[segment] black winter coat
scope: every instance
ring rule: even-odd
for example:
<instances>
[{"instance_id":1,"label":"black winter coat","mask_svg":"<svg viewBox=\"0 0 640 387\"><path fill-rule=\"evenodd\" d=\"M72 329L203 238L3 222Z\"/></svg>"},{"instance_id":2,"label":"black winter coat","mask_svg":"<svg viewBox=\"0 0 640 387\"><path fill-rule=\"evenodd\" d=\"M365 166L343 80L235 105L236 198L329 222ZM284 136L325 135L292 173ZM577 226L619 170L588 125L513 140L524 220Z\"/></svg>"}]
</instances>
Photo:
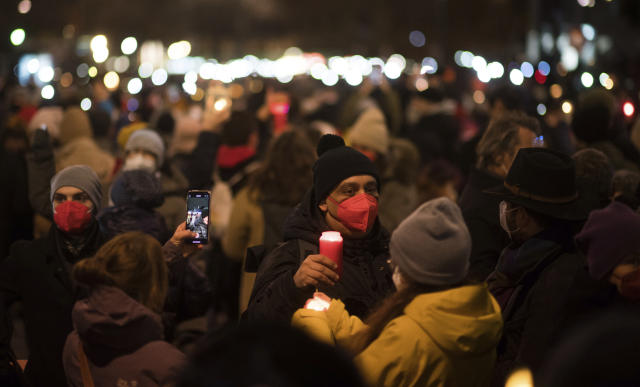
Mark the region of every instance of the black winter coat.
<instances>
[{"instance_id":1,"label":"black winter coat","mask_svg":"<svg viewBox=\"0 0 640 387\"><path fill-rule=\"evenodd\" d=\"M597 300L602 292L602 285L589 277L585 257L573 249L570 231L551 228L528 240L517 248L507 247L499 259L495 272L488 277L489 289L496 298L501 307L504 321L503 336L498 346L496 366L492 385L504 387L505 379L512 370L521 366L527 366L535 373L560 340L586 316L595 312L602 307ZM565 239L558 236L565 233Z\"/></svg>"},{"instance_id":2,"label":"black winter coat","mask_svg":"<svg viewBox=\"0 0 640 387\"><path fill-rule=\"evenodd\" d=\"M76 260L92 256L100 246L104 239L98 229L97 223L93 223L85 247L73 258L64 247L63 237L56 228L52 227L47 237L32 241L20 241L12 245L9 257L4 260L0 266L0 296L4 302L0 302L0 337L4 340L10 340L11 327L6 312L12 302L22 301L27 341L29 349L29 359L25 374L33 386L66 386L66 380L62 367L62 351L67 336L72 329L71 312L75 299L75 290L70 278L69 268ZM8 343L1 343L1 349L8 350Z\"/></svg>"},{"instance_id":3,"label":"black winter coat","mask_svg":"<svg viewBox=\"0 0 640 387\"><path fill-rule=\"evenodd\" d=\"M304 306L305 301L312 296L315 289L311 287L299 289L295 286L293 277L304 258L300 256L298 239L303 240L317 247L322 232L329 230L322 213L315 204L314 196L310 191L286 220L284 228L284 242L268 255L260 265L247 311L248 319L253 320L268 320L288 323L296 310ZM366 239L358 240L343 239L343 275L334 287L321 287L318 289L330 297L342 300L350 314L363 318L383 299L394 290L391 274L387 261L389 257L388 247L389 236L376 219L376 224Z\"/></svg>"},{"instance_id":4,"label":"black winter coat","mask_svg":"<svg viewBox=\"0 0 640 387\"><path fill-rule=\"evenodd\" d=\"M460 198L459 203L466 224L469 230L472 240L472 246L468 279L475 281L484 281L494 270L499 257L503 249L509 244L510 240L506 232L501 228L499 220L499 198L486 194L482 191L502 184L504 182L499 178L479 169L473 168L470 173L469 178Z\"/></svg>"}]
</instances>

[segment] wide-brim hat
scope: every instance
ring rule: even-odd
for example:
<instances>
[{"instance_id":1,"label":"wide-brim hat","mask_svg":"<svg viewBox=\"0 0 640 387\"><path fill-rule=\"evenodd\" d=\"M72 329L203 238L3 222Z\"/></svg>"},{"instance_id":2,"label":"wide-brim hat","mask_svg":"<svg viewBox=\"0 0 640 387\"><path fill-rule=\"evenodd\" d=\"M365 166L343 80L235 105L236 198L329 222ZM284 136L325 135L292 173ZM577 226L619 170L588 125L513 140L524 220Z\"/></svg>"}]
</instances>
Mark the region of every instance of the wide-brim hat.
<instances>
[{"instance_id":1,"label":"wide-brim hat","mask_svg":"<svg viewBox=\"0 0 640 387\"><path fill-rule=\"evenodd\" d=\"M589 213L590 207L587 201L579 197L576 186L575 167L573 159L562 153L543 148L521 148L517 154L502 186L498 186L484 191L486 193L552 218L567 220L585 220Z\"/></svg>"}]
</instances>

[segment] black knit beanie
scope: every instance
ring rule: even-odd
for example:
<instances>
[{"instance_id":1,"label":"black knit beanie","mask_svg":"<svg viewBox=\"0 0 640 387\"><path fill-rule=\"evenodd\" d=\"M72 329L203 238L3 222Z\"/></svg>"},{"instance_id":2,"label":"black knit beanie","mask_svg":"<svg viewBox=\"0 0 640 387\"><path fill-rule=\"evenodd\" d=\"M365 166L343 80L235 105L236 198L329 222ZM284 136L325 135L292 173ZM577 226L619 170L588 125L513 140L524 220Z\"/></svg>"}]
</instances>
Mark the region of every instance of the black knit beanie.
<instances>
[{"instance_id":1,"label":"black knit beanie","mask_svg":"<svg viewBox=\"0 0 640 387\"><path fill-rule=\"evenodd\" d=\"M364 154L350 147L345 146L344 141L338 136L327 134L322 137L319 142L317 148L318 158L313 167L314 179L314 191L316 203L319 203L328 196L333 189L344 180L352 176L363 175L370 175L374 177L380 189L379 176L375 166Z\"/></svg>"}]
</instances>

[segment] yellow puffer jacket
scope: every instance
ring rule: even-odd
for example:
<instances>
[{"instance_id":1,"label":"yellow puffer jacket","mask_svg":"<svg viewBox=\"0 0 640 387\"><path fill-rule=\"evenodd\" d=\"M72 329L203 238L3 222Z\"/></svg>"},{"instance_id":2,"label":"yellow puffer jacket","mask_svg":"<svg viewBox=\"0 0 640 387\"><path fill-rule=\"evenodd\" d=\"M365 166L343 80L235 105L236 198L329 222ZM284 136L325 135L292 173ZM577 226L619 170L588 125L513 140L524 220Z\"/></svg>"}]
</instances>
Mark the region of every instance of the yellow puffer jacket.
<instances>
[{"instance_id":1,"label":"yellow puffer jacket","mask_svg":"<svg viewBox=\"0 0 640 387\"><path fill-rule=\"evenodd\" d=\"M502 318L499 306L484 284L464 286L444 291L420 294L405 308L404 314L390 321L378 337L363 351L355 357L355 362L366 379L374 386L485 386L489 384L496 357L496 348L502 332ZM348 314L340 300L333 300L327 312L300 309L293 315L293 324L320 340L348 348L353 336L366 327L359 319Z\"/></svg>"}]
</instances>

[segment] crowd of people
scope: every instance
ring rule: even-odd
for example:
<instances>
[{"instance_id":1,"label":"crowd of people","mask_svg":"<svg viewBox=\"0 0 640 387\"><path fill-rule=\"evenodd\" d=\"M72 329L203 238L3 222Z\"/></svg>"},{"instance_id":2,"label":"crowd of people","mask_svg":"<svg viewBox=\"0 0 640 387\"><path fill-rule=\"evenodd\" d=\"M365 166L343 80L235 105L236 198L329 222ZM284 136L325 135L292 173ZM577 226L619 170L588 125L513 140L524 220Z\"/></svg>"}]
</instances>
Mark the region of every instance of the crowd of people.
<instances>
[{"instance_id":1,"label":"crowd of people","mask_svg":"<svg viewBox=\"0 0 640 387\"><path fill-rule=\"evenodd\" d=\"M426 90L417 91L411 82L366 81L359 87L328 87L302 76L286 86L255 77L234 84L238 92L224 104L201 103L185 94L176 98L163 86L144 90L137 110L127 107L131 96L121 92L108 93L99 82L92 84L93 108L81 110L79 91L70 88L50 102L34 98L34 89L9 83L0 87L2 97L0 146L0 386L299 386L503 386L518 369L528 369L535 385L639 385L640 375L633 366L640 290L640 126L624 120L614 94L601 88L580 95L572 116L533 116L526 90L502 86L488 90L485 104L465 104L465 93L435 74ZM341 260L322 254L319 239L327 230L341 233ZM186 197L189 190L210 191L211 200L188 217ZM205 234L209 243L193 244Z\"/></svg>"}]
</instances>

